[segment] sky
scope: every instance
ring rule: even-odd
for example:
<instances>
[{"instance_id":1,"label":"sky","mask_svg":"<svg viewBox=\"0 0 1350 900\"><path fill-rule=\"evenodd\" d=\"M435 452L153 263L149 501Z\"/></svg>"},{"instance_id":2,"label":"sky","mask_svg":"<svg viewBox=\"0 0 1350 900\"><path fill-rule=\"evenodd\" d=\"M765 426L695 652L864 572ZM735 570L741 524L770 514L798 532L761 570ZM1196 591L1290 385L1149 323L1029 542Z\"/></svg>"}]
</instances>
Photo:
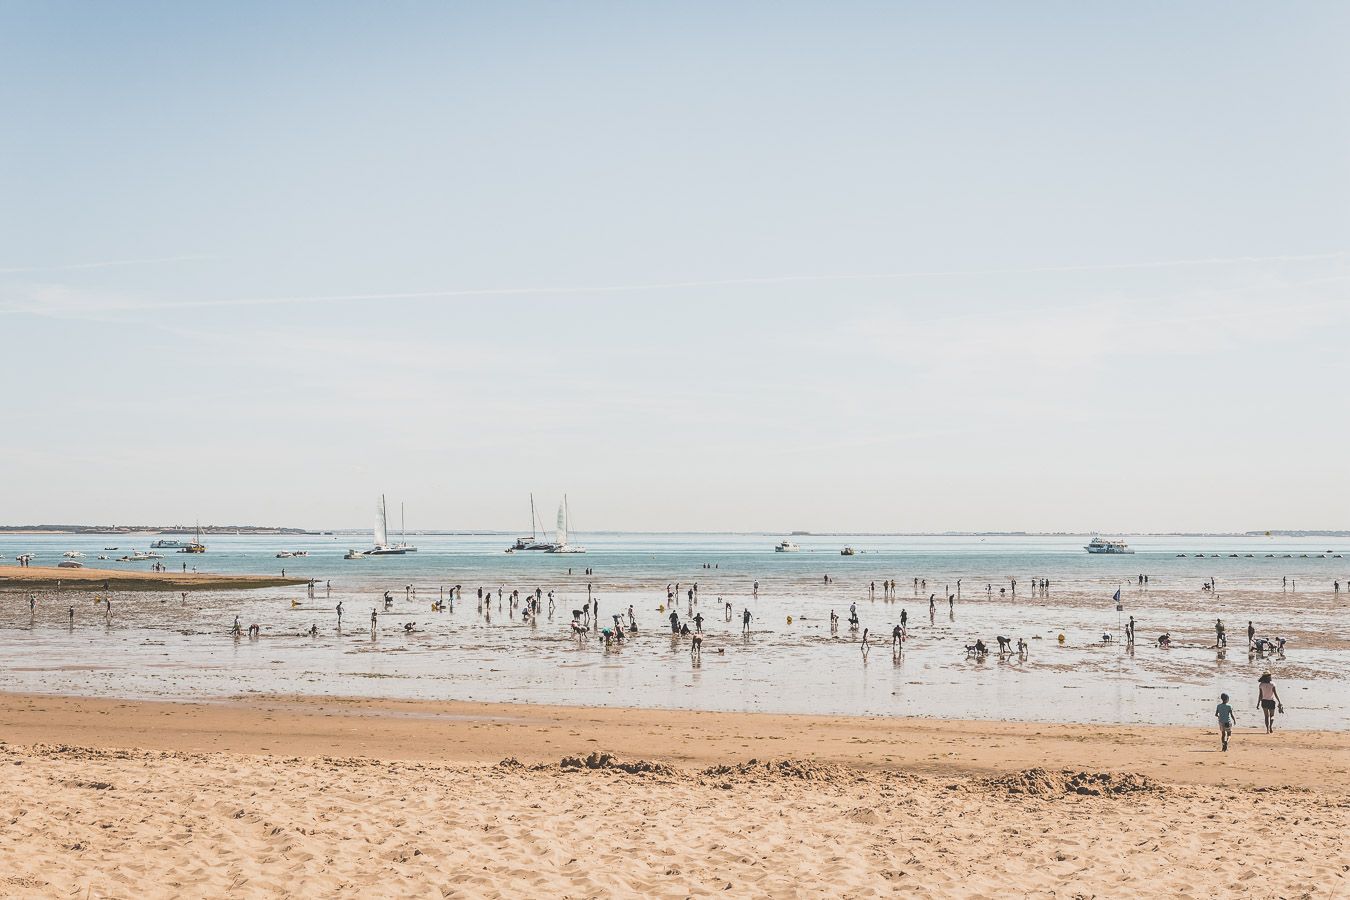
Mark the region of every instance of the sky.
<instances>
[{"instance_id":1,"label":"sky","mask_svg":"<svg viewBox=\"0 0 1350 900\"><path fill-rule=\"evenodd\" d=\"M1134 531L1350 528L1350 53L1350 6L1342 3L191 3L2 2L0 37L0 524L212 522L324 528L366 526L378 494L406 503L409 528L516 529L527 525L529 492L548 510L566 492L576 530Z\"/></svg>"}]
</instances>

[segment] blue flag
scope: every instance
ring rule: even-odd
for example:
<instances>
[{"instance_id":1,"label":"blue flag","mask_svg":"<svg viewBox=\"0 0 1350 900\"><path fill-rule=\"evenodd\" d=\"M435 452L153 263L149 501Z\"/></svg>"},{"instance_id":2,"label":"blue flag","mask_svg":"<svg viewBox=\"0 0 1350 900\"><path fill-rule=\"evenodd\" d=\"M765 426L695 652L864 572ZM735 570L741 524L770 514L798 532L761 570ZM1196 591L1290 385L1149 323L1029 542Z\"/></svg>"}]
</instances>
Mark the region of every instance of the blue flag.
<instances>
[{"instance_id":1,"label":"blue flag","mask_svg":"<svg viewBox=\"0 0 1350 900\"><path fill-rule=\"evenodd\" d=\"M1119 589L1115 593L1113 597L1116 603L1116 608L1118 612L1123 610L1123 605L1121 601L1121 593Z\"/></svg>"}]
</instances>

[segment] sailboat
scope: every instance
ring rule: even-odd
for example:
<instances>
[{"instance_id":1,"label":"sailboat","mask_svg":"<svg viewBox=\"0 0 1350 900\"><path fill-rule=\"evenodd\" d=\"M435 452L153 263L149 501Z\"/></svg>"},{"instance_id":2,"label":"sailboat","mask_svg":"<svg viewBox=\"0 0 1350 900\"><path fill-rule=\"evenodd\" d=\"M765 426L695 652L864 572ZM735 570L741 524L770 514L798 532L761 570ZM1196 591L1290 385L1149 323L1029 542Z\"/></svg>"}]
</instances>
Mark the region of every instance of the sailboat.
<instances>
[{"instance_id":1,"label":"sailboat","mask_svg":"<svg viewBox=\"0 0 1350 900\"><path fill-rule=\"evenodd\" d=\"M389 541L388 536L386 502L383 494L376 509L377 515L374 531L374 547L364 552L364 556L402 555L407 552L406 544L392 545Z\"/></svg>"},{"instance_id":2,"label":"sailboat","mask_svg":"<svg viewBox=\"0 0 1350 900\"><path fill-rule=\"evenodd\" d=\"M533 550L552 551L555 545L547 542L538 541L537 523L538 519L532 492L530 496L531 514L531 535L518 537L515 542L506 552Z\"/></svg>"},{"instance_id":3,"label":"sailboat","mask_svg":"<svg viewBox=\"0 0 1350 900\"><path fill-rule=\"evenodd\" d=\"M576 554L586 552L586 548L581 546L569 544L568 539L570 528L570 510L566 495L560 504L557 519L556 543L545 551L553 553Z\"/></svg>"},{"instance_id":4,"label":"sailboat","mask_svg":"<svg viewBox=\"0 0 1350 900\"><path fill-rule=\"evenodd\" d=\"M181 553L206 553L207 547L200 542L201 531L199 522L196 527L195 539L177 551Z\"/></svg>"},{"instance_id":5,"label":"sailboat","mask_svg":"<svg viewBox=\"0 0 1350 900\"><path fill-rule=\"evenodd\" d=\"M406 520L404 510L404 505L401 501L400 506L400 541L396 546L403 549L404 552L417 552L418 548L406 542Z\"/></svg>"}]
</instances>

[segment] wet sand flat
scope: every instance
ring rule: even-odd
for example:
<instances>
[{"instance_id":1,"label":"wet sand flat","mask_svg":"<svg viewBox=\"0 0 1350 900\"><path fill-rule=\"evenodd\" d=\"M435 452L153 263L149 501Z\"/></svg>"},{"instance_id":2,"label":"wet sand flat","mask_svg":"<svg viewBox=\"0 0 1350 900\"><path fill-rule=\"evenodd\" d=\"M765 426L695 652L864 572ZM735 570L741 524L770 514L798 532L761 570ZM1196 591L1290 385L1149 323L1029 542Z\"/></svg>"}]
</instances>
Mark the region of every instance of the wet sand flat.
<instances>
[{"instance_id":1,"label":"wet sand flat","mask_svg":"<svg viewBox=\"0 0 1350 900\"><path fill-rule=\"evenodd\" d=\"M1350 890L1343 836L1350 820L1346 735L1310 732L1238 735L1230 754L1218 754L1204 730L978 723L377 701L254 700L191 704L2 695L0 704L0 895L33 897L308 896L585 897L804 896L1039 897L1338 897Z\"/></svg>"},{"instance_id":2,"label":"wet sand flat","mask_svg":"<svg viewBox=\"0 0 1350 900\"><path fill-rule=\"evenodd\" d=\"M308 579L236 573L222 574L176 571L150 572L111 569L43 567L11 567L0 567L0 590L54 590L58 585L89 588L100 587L105 581L111 590L145 591L168 590L241 590L253 588L305 585Z\"/></svg>"}]
</instances>

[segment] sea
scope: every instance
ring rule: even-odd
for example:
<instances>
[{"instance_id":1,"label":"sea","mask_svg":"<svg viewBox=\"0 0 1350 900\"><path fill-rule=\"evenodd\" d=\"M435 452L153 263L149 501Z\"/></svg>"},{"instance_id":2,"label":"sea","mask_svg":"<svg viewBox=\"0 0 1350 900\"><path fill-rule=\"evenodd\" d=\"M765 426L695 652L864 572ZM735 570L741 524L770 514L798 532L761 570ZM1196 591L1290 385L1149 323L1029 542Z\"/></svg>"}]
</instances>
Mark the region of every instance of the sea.
<instances>
[{"instance_id":1,"label":"sea","mask_svg":"<svg viewBox=\"0 0 1350 900\"><path fill-rule=\"evenodd\" d=\"M409 534L417 553L345 560L346 549L369 546L369 535L208 535L204 555L164 554L163 565L205 572L276 574L312 579L312 586L220 591L0 591L0 690L161 699L302 695L998 720L1211 726L1220 691L1255 713L1256 679L1270 671L1285 702L1284 728L1341 730L1350 727L1350 540L1341 536L1130 536L1131 555L1088 555L1086 535L795 535L800 552L774 552L783 534L597 534L573 536L585 554L505 553L514 536L498 534ZM116 561L156 535L0 535L0 568L31 552L36 565L54 565L70 550L88 567L148 571L151 563ZM700 614L704 635L701 653L669 628L672 610L685 622ZM1259 637L1284 640L1283 654L1254 654L1248 650L1248 623ZM583 637L569 626L589 597L600 610ZM538 589L544 612L531 622L523 616L524 597ZM996 653L997 636L1027 643L1025 655ZM231 634L235 620L260 626L257 639ZM618 613L626 633L623 643L603 638ZM905 615L904 649L893 647L892 632ZM995 651L981 658L967 653L977 639ZM1216 646L1216 619L1226 626L1227 647ZM1132 647L1122 639L1131 616L1138 636Z\"/></svg>"}]
</instances>

